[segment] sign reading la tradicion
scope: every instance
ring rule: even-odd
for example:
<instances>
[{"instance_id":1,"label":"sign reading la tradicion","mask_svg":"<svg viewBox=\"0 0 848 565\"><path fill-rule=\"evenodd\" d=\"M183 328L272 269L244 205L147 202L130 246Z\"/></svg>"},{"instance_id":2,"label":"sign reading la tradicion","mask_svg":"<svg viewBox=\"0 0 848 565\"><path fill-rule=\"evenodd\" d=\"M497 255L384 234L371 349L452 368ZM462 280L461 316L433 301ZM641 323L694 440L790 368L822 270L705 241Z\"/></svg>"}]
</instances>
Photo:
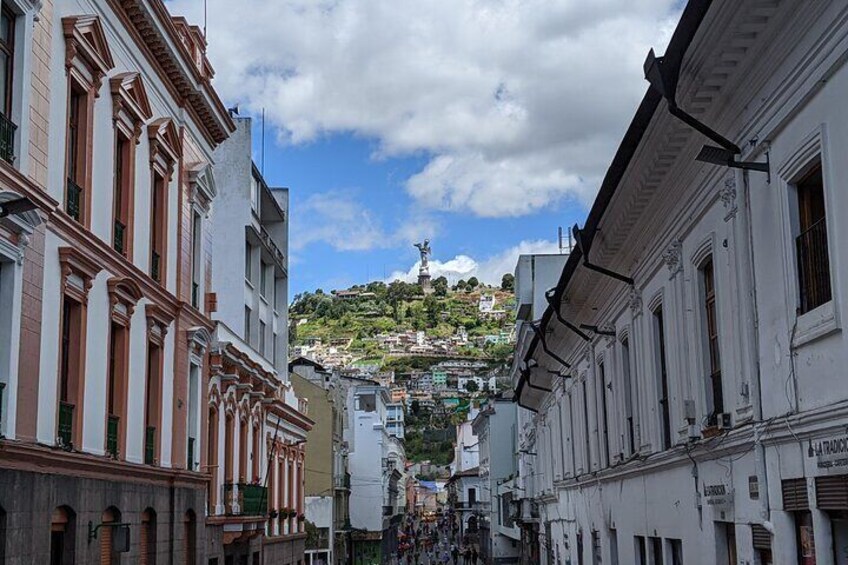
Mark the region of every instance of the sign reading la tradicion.
<instances>
[{"instance_id":1,"label":"sign reading la tradicion","mask_svg":"<svg viewBox=\"0 0 848 565\"><path fill-rule=\"evenodd\" d=\"M848 473L848 429L846 433L833 437L809 440L807 455L810 458L815 459L816 467L823 472L831 472Z\"/></svg>"}]
</instances>

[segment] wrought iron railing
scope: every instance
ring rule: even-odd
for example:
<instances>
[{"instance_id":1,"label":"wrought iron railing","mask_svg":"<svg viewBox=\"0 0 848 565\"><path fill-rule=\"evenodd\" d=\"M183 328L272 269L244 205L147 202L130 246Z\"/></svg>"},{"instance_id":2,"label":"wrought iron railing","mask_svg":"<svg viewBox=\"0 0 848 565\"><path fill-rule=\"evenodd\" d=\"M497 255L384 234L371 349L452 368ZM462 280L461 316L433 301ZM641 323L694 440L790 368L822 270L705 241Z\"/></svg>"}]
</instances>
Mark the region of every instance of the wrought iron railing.
<instances>
[{"instance_id":1,"label":"wrought iron railing","mask_svg":"<svg viewBox=\"0 0 848 565\"><path fill-rule=\"evenodd\" d=\"M1 158L11 164L15 161L14 148L15 133L17 129L17 125L13 123L10 119L1 113L0 114L0 158Z\"/></svg>"},{"instance_id":2,"label":"wrought iron railing","mask_svg":"<svg viewBox=\"0 0 848 565\"><path fill-rule=\"evenodd\" d=\"M799 280L800 302L800 310L802 314L830 301L832 296L829 263L827 229L826 220L823 218L809 227L796 238L796 246Z\"/></svg>"},{"instance_id":3,"label":"wrought iron railing","mask_svg":"<svg viewBox=\"0 0 848 565\"><path fill-rule=\"evenodd\" d=\"M106 445L108 454L114 457L118 457L118 433L120 420L119 416L109 415L107 422L107 436Z\"/></svg>"},{"instance_id":4,"label":"wrought iron railing","mask_svg":"<svg viewBox=\"0 0 848 565\"><path fill-rule=\"evenodd\" d=\"M75 183L72 179L68 178L67 180L66 201L66 213L77 221L81 221L81 214L83 195L83 189Z\"/></svg>"},{"instance_id":5,"label":"wrought iron railing","mask_svg":"<svg viewBox=\"0 0 848 565\"><path fill-rule=\"evenodd\" d=\"M62 446L69 447L73 446L73 422L75 405L65 402L60 402L59 409L59 415L57 435Z\"/></svg>"},{"instance_id":6,"label":"wrought iron railing","mask_svg":"<svg viewBox=\"0 0 848 565\"><path fill-rule=\"evenodd\" d=\"M155 450L156 432L156 428L152 426L147 426L145 434L144 457L145 464L151 465L155 464Z\"/></svg>"},{"instance_id":7,"label":"wrought iron railing","mask_svg":"<svg viewBox=\"0 0 848 565\"><path fill-rule=\"evenodd\" d=\"M195 468L195 438L189 436L188 440L187 451L187 469L193 471Z\"/></svg>"},{"instance_id":8,"label":"wrought iron railing","mask_svg":"<svg viewBox=\"0 0 848 565\"><path fill-rule=\"evenodd\" d=\"M244 483L224 483L224 499L226 503L226 512L231 515L254 516L262 516L267 514L268 510L268 497L267 488L260 485L256 485ZM236 512L234 507L238 503L239 510Z\"/></svg>"},{"instance_id":9,"label":"wrought iron railing","mask_svg":"<svg viewBox=\"0 0 848 565\"><path fill-rule=\"evenodd\" d=\"M0 382L0 422L2 422L4 410L3 409L4 394L6 385L4 382ZM0 437L4 436L3 435L2 430L0 430Z\"/></svg>"},{"instance_id":10,"label":"wrought iron railing","mask_svg":"<svg viewBox=\"0 0 848 565\"><path fill-rule=\"evenodd\" d=\"M151 276L155 281L160 282L160 263L161 259L159 253L154 250L151 255Z\"/></svg>"},{"instance_id":11,"label":"wrought iron railing","mask_svg":"<svg viewBox=\"0 0 848 565\"><path fill-rule=\"evenodd\" d=\"M126 255L126 225L119 220L114 220L114 229L113 246L116 251L122 255Z\"/></svg>"}]
</instances>

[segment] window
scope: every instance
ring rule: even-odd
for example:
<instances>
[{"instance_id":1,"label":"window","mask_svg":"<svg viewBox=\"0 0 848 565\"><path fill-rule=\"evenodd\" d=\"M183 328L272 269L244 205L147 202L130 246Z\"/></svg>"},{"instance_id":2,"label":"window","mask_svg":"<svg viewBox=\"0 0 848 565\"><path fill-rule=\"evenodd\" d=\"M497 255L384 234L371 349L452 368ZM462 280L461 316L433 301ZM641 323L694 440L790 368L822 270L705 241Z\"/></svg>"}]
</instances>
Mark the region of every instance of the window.
<instances>
[{"instance_id":1,"label":"window","mask_svg":"<svg viewBox=\"0 0 848 565\"><path fill-rule=\"evenodd\" d=\"M161 370L162 358L160 346L151 342L148 346L147 365L147 377L145 397L145 415L144 460L145 464L152 465L157 464L158 454L158 443L157 438L159 434L160 408Z\"/></svg>"},{"instance_id":2,"label":"window","mask_svg":"<svg viewBox=\"0 0 848 565\"><path fill-rule=\"evenodd\" d=\"M85 187L86 159L85 150L87 142L86 136L88 107L88 93L72 83L68 106L66 163L67 179L66 212L77 221L83 223L87 222L85 195Z\"/></svg>"},{"instance_id":3,"label":"window","mask_svg":"<svg viewBox=\"0 0 848 565\"><path fill-rule=\"evenodd\" d=\"M246 280L252 283L253 282L252 275L252 261L253 247L249 242L245 242L245 260L244 269L245 267L244 275Z\"/></svg>"},{"instance_id":4,"label":"window","mask_svg":"<svg viewBox=\"0 0 848 565\"><path fill-rule=\"evenodd\" d=\"M264 321L259 321L259 351L262 356L265 356L266 344L266 325Z\"/></svg>"},{"instance_id":5,"label":"window","mask_svg":"<svg viewBox=\"0 0 848 565\"><path fill-rule=\"evenodd\" d=\"M670 415L669 392L665 348L664 326L663 311L662 306L658 306L653 312L654 332L656 343L655 353L657 358L656 363L658 372L659 402L661 418L662 448L668 450L671 446L671 426Z\"/></svg>"},{"instance_id":6,"label":"window","mask_svg":"<svg viewBox=\"0 0 848 565\"><path fill-rule=\"evenodd\" d=\"M683 565L683 561L682 540L678 539L667 539L667 541L670 557L671 555L671 565Z\"/></svg>"},{"instance_id":7,"label":"window","mask_svg":"<svg viewBox=\"0 0 848 565\"><path fill-rule=\"evenodd\" d=\"M185 557L185 563L189 564L193 564L197 562L197 519L194 511L190 509L186 513L184 519L184 537L185 549L184 553Z\"/></svg>"},{"instance_id":8,"label":"window","mask_svg":"<svg viewBox=\"0 0 848 565\"><path fill-rule=\"evenodd\" d=\"M259 182L256 177L252 176L251 175L250 194L251 208L254 213L259 214Z\"/></svg>"},{"instance_id":9,"label":"window","mask_svg":"<svg viewBox=\"0 0 848 565\"><path fill-rule=\"evenodd\" d=\"M602 563L601 546L601 540L599 531L595 530L591 530L591 541L592 559L593 565L599 565Z\"/></svg>"},{"instance_id":10,"label":"window","mask_svg":"<svg viewBox=\"0 0 848 565\"><path fill-rule=\"evenodd\" d=\"M652 561L650 562L654 565L663 565L663 552L662 539L658 537L649 537L650 544L650 548Z\"/></svg>"},{"instance_id":11,"label":"window","mask_svg":"<svg viewBox=\"0 0 848 565\"><path fill-rule=\"evenodd\" d=\"M81 386L82 369L84 361L82 337L83 333L83 308L81 303L65 295L63 302L62 310L60 354L60 383L58 431L57 436L61 446L71 448L77 441L79 414L76 409L79 399L79 390Z\"/></svg>"},{"instance_id":12,"label":"window","mask_svg":"<svg viewBox=\"0 0 848 565\"><path fill-rule=\"evenodd\" d=\"M472 506L476 504L476 489L474 488L469 488L468 491L468 502L470 506Z\"/></svg>"},{"instance_id":13,"label":"window","mask_svg":"<svg viewBox=\"0 0 848 565\"><path fill-rule=\"evenodd\" d=\"M150 275L156 282L164 283L166 228L166 186L165 179L157 173L153 173L151 204L151 219L150 236L151 240Z\"/></svg>"},{"instance_id":14,"label":"window","mask_svg":"<svg viewBox=\"0 0 848 565\"><path fill-rule=\"evenodd\" d=\"M244 339L246 343L250 344L251 340L251 317L252 311L249 306L245 306L244 315Z\"/></svg>"},{"instance_id":15,"label":"window","mask_svg":"<svg viewBox=\"0 0 848 565\"><path fill-rule=\"evenodd\" d=\"M201 274L201 238L202 234L201 227L201 217L199 213L195 211L192 217L192 256L191 254L192 268L191 304L194 308L199 308L199 290Z\"/></svg>"},{"instance_id":16,"label":"window","mask_svg":"<svg viewBox=\"0 0 848 565\"><path fill-rule=\"evenodd\" d=\"M625 336L620 340L621 352L622 380L624 384L624 393L623 397L625 412L626 425L625 429L626 437L624 443L628 455L638 452L640 447L637 444L636 423L638 403L638 386L635 377L631 372L629 337Z\"/></svg>"},{"instance_id":17,"label":"window","mask_svg":"<svg viewBox=\"0 0 848 565\"><path fill-rule=\"evenodd\" d=\"M12 114L12 97L15 30L15 16L4 2L0 15L0 157L11 164L14 160L14 138L17 127L11 120Z\"/></svg>"},{"instance_id":18,"label":"window","mask_svg":"<svg viewBox=\"0 0 848 565\"><path fill-rule=\"evenodd\" d=\"M107 421L106 450L113 458L118 458L123 450L121 429L122 421L125 416L125 406L127 375L127 364L128 328L113 321L111 325L109 349L109 359L107 393Z\"/></svg>"},{"instance_id":19,"label":"window","mask_svg":"<svg viewBox=\"0 0 848 565\"><path fill-rule=\"evenodd\" d=\"M132 169L131 165L132 155L132 143L120 133L116 133L114 189L113 224L113 248L122 255L129 256L130 212Z\"/></svg>"},{"instance_id":20,"label":"window","mask_svg":"<svg viewBox=\"0 0 848 565\"><path fill-rule=\"evenodd\" d=\"M607 397L608 389L606 379L604 363L602 362L598 364L598 383L600 386L601 408L602 412L601 417L603 443L606 460L606 464L610 466L612 459L610 449L608 420Z\"/></svg>"},{"instance_id":21,"label":"window","mask_svg":"<svg viewBox=\"0 0 848 565\"><path fill-rule=\"evenodd\" d=\"M585 466L584 470L587 472L591 470L591 457L590 440L591 430L589 424L589 414L588 389L587 382L584 380L582 384L582 394L584 423L584 456Z\"/></svg>"},{"instance_id":22,"label":"window","mask_svg":"<svg viewBox=\"0 0 848 565\"><path fill-rule=\"evenodd\" d=\"M240 421L240 433L239 438L240 442L239 451L239 478L240 482L249 482L250 478L248 472L248 423L246 418L242 418Z\"/></svg>"},{"instance_id":23,"label":"window","mask_svg":"<svg viewBox=\"0 0 848 565\"><path fill-rule=\"evenodd\" d=\"M706 339L708 361L707 394L707 425L717 425L718 414L724 413L722 378L720 362L720 352L716 306L716 299L714 269L712 257L708 257L702 264L700 268L703 292L704 332Z\"/></svg>"},{"instance_id":24,"label":"window","mask_svg":"<svg viewBox=\"0 0 848 565\"><path fill-rule=\"evenodd\" d=\"M634 536L634 545L636 557L636 565L648 565L647 558L646 541L644 536Z\"/></svg>"},{"instance_id":25,"label":"window","mask_svg":"<svg viewBox=\"0 0 848 565\"><path fill-rule=\"evenodd\" d=\"M799 292L799 312L803 314L830 301L832 296L829 264L828 245L823 179L821 162L819 160L795 185L798 202L798 234L796 238L796 246Z\"/></svg>"},{"instance_id":26,"label":"window","mask_svg":"<svg viewBox=\"0 0 848 565\"><path fill-rule=\"evenodd\" d=\"M100 544L100 565L116 565L120 563L121 559L121 553L117 550L122 549L119 545L123 545L122 540L118 539L123 529L108 524L117 524L121 523L121 513L117 508L111 507L102 513L100 522L104 525L98 533Z\"/></svg>"},{"instance_id":27,"label":"window","mask_svg":"<svg viewBox=\"0 0 848 565\"><path fill-rule=\"evenodd\" d=\"M216 514L216 510L218 490L219 467L218 462L218 411L215 407L209 409L209 416L207 430L207 464L211 478L208 483L208 495L207 493L208 507L207 514L212 515Z\"/></svg>"},{"instance_id":28,"label":"window","mask_svg":"<svg viewBox=\"0 0 848 565\"><path fill-rule=\"evenodd\" d=\"M199 390L199 379L200 368L195 363L191 363L189 372L188 403L187 441L186 468L194 471L197 467L198 445L197 439L199 428L198 398Z\"/></svg>"},{"instance_id":29,"label":"window","mask_svg":"<svg viewBox=\"0 0 848 565\"><path fill-rule=\"evenodd\" d=\"M268 296L268 269L266 264L264 261L260 261L260 292L261 296L266 297Z\"/></svg>"}]
</instances>

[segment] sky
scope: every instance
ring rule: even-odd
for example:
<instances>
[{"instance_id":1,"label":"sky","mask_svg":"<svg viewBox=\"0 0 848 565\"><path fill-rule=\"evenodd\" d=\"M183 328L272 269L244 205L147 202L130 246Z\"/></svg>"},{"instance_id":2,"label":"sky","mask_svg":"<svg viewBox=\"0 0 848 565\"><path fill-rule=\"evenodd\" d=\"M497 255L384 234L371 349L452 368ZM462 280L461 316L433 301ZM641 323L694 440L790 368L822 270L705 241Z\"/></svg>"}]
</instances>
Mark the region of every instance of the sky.
<instances>
[{"instance_id":1,"label":"sky","mask_svg":"<svg viewBox=\"0 0 848 565\"><path fill-rule=\"evenodd\" d=\"M513 272L518 254L558 252L557 228L581 224L613 155L647 87L641 66L651 46L662 54L680 15L680 0L207 0L208 55L216 73L214 84L226 106L239 105L240 116L254 116L254 160L263 168L268 185L290 188L290 293L341 288L373 280L415 279L419 254L412 244L429 238L432 247L431 274L456 279L473 277L497 285L504 273ZM203 26L203 0L169 0L169 9ZM262 156L260 116L265 115L265 150Z\"/></svg>"}]
</instances>

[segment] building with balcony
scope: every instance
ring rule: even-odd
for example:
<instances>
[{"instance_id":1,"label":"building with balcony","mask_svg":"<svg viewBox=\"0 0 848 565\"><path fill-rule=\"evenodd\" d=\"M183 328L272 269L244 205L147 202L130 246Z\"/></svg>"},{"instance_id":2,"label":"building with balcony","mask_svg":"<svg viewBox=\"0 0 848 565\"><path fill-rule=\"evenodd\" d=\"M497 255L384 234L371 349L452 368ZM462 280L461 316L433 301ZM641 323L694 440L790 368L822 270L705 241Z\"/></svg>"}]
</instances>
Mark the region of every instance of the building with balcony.
<instances>
[{"instance_id":1,"label":"building with balcony","mask_svg":"<svg viewBox=\"0 0 848 565\"><path fill-rule=\"evenodd\" d=\"M211 218L212 270L211 284L214 289L214 327L210 357L207 455L211 477L207 522L210 537L223 538L221 561L250 559L293 565L303 560L306 534L304 489L307 434L315 423L307 414L308 400L297 395L289 378L287 358L287 297L288 190L270 188L251 159L251 120L238 117L233 135L215 150L218 201Z\"/></svg>"},{"instance_id":2,"label":"building with balcony","mask_svg":"<svg viewBox=\"0 0 848 565\"><path fill-rule=\"evenodd\" d=\"M0 508L7 560L31 563L95 563L105 558L137 562L206 560L208 556L203 527L207 480L203 438L207 393L203 383L211 340L209 214L216 196L213 151L235 128L210 83L213 72L205 54L206 42L199 28L169 14L162 1L92 2L10 0L2 5L1 45L4 85L0 108L0 250Z\"/></svg>"},{"instance_id":3,"label":"building with balcony","mask_svg":"<svg viewBox=\"0 0 848 565\"><path fill-rule=\"evenodd\" d=\"M566 263L538 327L519 342L514 371L516 390L528 424L520 427L521 474L534 482L523 486L538 509L521 514L538 521L542 564L566 561L640 563L841 563L846 537L845 409L848 404L848 384L839 368L846 364L845 303L839 292L846 284L845 204L839 189L848 178L841 140L848 136L848 121L841 102L848 87L848 7L842 2L725 3L692 0L687 4L660 64L649 58L645 67L653 82L635 114L580 233L582 239ZM725 138L712 140L735 156L724 160L679 116L695 118ZM745 162L747 169L724 167Z\"/></svg>"},{"instance_id":4,"label":"building with balcony","mask_svg":"<svg viewBox=\"0 0 848 565\"><path fill-rule=\"evenodd\" d=\"M502 486L517 474L516 439L517 406L511 398L496 397L488 399L472 422L472 428L479 441L479 465L480 495L479 510L473 511L477 524L468 524L466 532L476 526L480 554L484 563L518 563L521 534L514 519L510 502L514 495L512 489L506 489Z\"/></svg>"},{"instance_id":5,"label":"building with balcony","mask_svg":"<svg viewBox=\"0 0 848 565\"><path fill-rule=\"evenodd\" d=\"M300 397L309 401L311 418L316 422L306 438L305 507L307 535L306 544L306 565L321 564L347 563L349 556L348 540L350 527L349 506L351 479L347 463L347 449L344 440L346 390L344 381L335 373L328 371L313 361L301 358L289 362L290 374L295 391Z\"/></svg>"},{"instance_id":6,"label":"building with balcony","mask_svg":"<svg viewBox=\"0 0 848 565\"><path fill-rule=\"evenodd\" d=\"M405 431L405 415L403 403L396 403L392 402L386 406L386 431L392 436L399 439L404 439Z\"/></svg>"},{"instance_id":7,"label":"building with balcony","mask_svg":"<svg viewBox=\"0 0 848 565\"><path fill-rule=\"evenodd\" d=\"M350 507L352 558L355 564L379 561L393 552L397 545L397 531L406 508L406 458L402 442L388 433L386 424L389 400L388 390L375 384L362 384L348 388L347 399L349 423L345 438L349 448L348 463L351 478Z\"/></svg>"}]
</instances>

